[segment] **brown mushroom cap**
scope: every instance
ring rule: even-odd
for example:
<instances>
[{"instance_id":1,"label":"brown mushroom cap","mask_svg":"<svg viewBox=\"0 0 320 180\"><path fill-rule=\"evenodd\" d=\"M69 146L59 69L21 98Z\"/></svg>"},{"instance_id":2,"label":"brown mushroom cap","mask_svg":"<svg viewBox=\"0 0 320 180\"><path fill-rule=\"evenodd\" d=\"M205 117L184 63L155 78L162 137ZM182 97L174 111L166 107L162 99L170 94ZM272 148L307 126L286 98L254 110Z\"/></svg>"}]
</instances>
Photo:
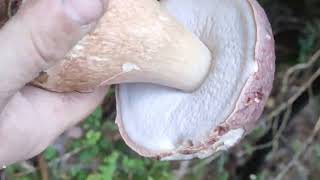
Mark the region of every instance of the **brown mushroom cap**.
<instances>
[{"instance_id":1,"label":"brown mushroom cap","mask_svg":"<svg viewBox=\"0 0 320 180\"><path fill-rule=\"evenodd\" d=\"M120 84L117 90L118 114L117 121L121 134L128 145L142 156L155 157L165 160L188 159L196 157L203 158L221 150L226 150L240 141L242 137L254 127L262 111L271 90L274 76L275 59L274 44L271 27L265 13L256 0L226 0L222 1L214 0L165 0L161 3L173 15L193 32L209 47L213 55L213 66L207 79L199 89L192 93L185 93L161 86L142 84ZM244 52L239 54L239 49ZM222 43L222 39L228 40Z\"/></svg>"}]
</instances>

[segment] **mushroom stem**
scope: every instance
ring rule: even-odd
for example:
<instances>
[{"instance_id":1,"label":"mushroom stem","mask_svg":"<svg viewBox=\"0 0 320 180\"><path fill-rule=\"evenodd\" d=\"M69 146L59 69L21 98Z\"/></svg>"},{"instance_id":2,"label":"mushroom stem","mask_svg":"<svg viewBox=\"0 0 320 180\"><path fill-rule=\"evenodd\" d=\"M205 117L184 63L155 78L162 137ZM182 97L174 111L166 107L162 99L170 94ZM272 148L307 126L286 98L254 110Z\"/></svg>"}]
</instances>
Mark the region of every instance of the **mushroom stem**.
<instances>
[{"instance_id":1,"label":"mushroom stem","mask_svg":"<svg viewBox=\"0 0 320 180\"><path fill-rule=\"evenodd\" d=\"M61 63L43 73L41 77L37 78L33 83L38 86L51 90L60 92L71 91L90 91L98 86L122 83L139 82L145 82L163 85L187 91L192 91L198 88L206 78L211 66L211 53L207 48L197 37L187 30L161 7L158 1L152 0L110 0L108 10L93 33L86 37L80 42L75 47Z\"/></svg>"}]
</instances>

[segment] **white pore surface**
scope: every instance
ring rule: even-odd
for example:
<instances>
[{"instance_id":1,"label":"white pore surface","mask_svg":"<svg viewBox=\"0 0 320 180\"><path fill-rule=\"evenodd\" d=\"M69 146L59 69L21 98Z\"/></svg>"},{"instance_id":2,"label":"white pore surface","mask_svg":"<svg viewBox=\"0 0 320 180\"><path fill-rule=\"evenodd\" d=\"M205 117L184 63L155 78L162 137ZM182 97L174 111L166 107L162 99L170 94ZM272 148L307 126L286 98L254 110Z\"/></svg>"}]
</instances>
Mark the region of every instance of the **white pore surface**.
<instances>
[{"instance_id":1,"label":"white pore surface","mask_svg":"<svg viewBox=\"0 0 320 180\"><path fill-rule=\"evenodd\" d=\"M124 129L133 142L151 151L162 151L173 150L188 141L192 141L196 145L203 141L216 126L225 121L228 116L232 113L240 93L249 77L257 69L254 59L254 55L256 36L256 28L252 9L249 3L245 0L163 0L161 5L166 9L191 31L199 37L209 48L212 52L213 58L213 64L211 72L207 79L200 89L192 93L186 93L170 88L148 84L124 84L119 86L119 102Z\"/></svg>"}]
</instances>

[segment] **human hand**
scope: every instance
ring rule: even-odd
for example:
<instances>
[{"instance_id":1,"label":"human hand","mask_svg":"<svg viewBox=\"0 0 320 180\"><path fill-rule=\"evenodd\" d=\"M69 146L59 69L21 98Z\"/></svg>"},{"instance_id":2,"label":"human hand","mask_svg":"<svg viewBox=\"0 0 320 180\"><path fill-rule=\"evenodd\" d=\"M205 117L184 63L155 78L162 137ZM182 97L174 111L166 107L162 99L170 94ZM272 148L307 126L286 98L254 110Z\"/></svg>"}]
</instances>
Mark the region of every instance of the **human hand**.
<instances>
[{"instance_id":1,"label":"human hand","mask_svg":"<svg viewBox=\"0 0 320 180\"><path fill-rule=\"evenodd\" d=\"M44 70L55 64L64 57L67 52L88 32L92 31L98 20L103 14L107 5L107 0L27 0L21 7L17 13L0 31L0 141L0 167L30 158L44 150L49 144L67 128L77 123L91 113L102 100L106 92L106 88L100 88L96 92L83 94L79 93L66 93L62 94L50 92L34 87L25 85L35 78Z\"/></svg>"}]
</instances>

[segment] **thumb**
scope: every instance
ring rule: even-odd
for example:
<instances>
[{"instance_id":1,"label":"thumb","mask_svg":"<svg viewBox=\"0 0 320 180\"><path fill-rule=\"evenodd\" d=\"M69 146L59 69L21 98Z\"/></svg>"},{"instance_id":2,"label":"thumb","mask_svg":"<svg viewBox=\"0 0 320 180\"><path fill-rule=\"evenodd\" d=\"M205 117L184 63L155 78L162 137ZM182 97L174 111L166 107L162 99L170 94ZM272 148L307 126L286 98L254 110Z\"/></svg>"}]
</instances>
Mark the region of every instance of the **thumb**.
<instances>
[{"instance_id":1,"label":"thumb","mask_svg":"<svg viewBox=\"0 0 320 180\"><path fill-rule=\"evenodd\" d=\"M63 58L66 54L82 37L93 29L100 16L103 15L107 0L26 0L18 12L0 31L0 111L11 96L12 96L27 83L31 81L38 76L40 72L48 68Z\"/></svg>"}]
</instances>

